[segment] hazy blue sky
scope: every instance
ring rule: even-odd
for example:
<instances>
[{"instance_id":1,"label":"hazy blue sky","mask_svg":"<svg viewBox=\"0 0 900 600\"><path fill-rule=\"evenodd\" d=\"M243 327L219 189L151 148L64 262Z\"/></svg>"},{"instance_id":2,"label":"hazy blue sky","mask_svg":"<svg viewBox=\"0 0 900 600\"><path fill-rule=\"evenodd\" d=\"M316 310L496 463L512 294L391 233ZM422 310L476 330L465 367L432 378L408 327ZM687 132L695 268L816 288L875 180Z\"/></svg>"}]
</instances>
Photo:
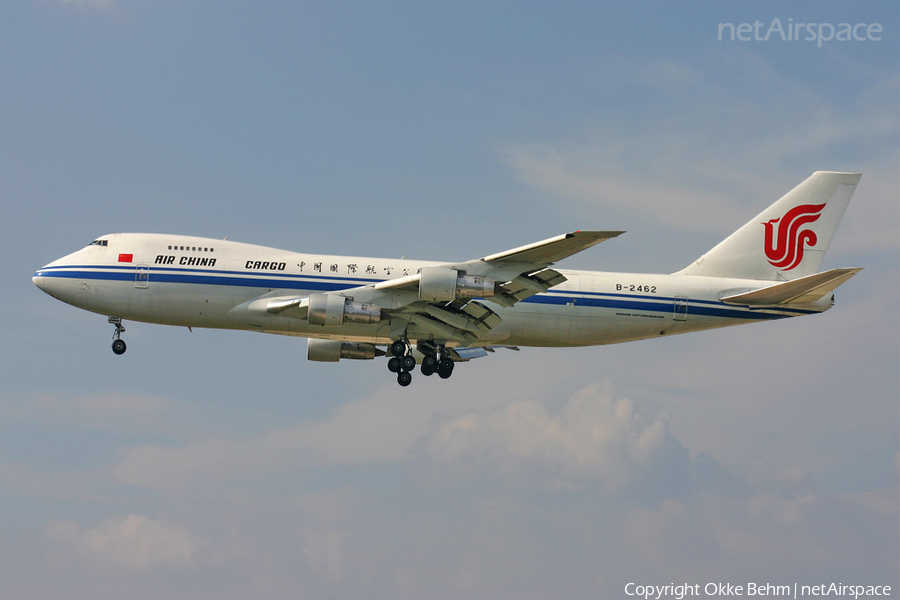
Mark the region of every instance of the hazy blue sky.
<instances>
[{"instance_id":1,"label":"hazy blue sky","mask_svg":"<svg viewBox=\"0 0 900 600\"><path fill-rule=\"evenodd\" d=\"M900 590L900 45L900 2L140 2L0 2L0 395L0 594L5 598L622 598L626 583L889 584ZM143 231L201 235L319 253L466 260L580 228L628 230L626 234L561 263L561 267L668 273L682 268L816 170L858 171L864 175L822 267L866 267L838 292L836 307L823 315L609 347L503 352L460 366L450 381L421 377L402 390L381 361L306 362L303 339L127 323L128 354L113 356L106 319L57 302L31 284L34 270L108 232ZM719 23L770 23L878 23L883 31L864 41L718 41Z\"/></svg>"}]
</instances>

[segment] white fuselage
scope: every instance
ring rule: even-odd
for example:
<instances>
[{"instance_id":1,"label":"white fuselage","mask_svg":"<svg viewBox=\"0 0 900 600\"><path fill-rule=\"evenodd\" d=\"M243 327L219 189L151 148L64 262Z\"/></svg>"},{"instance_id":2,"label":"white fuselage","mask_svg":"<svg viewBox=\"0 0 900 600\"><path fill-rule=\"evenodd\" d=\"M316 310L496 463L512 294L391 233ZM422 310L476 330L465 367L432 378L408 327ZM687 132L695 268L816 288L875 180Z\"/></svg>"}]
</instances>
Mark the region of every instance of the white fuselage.
<instances>
[{"instance_id":1,"label":"white fuselage","mask_svg":"<svg viewBox=\"0 0 900 600\"><path fill-rule=\"evenodd\" d=\"M288 295L303 295L353 288L414 274L423 267L441 264L422 261L304 254L235 242L174 235L140 234L115 234L102 237L107 245L92 245L42 267L34 276L35 285L60 300L89 311L142 322L191 327L248 330L280 334L384 344L390 342L391 321L330 327L316 326L288 314L271 314L260 300ZM687 275L639 274L558 270L568 281L507 308L490 306L503 320L472 346L580 346L608 344L821 312L832 306L831 296L803 306L753 308L723 303L720 298L759 288L760 281ZM411 339L418 337L414 328L406 334Z\"/></svg>"}]
</instances>

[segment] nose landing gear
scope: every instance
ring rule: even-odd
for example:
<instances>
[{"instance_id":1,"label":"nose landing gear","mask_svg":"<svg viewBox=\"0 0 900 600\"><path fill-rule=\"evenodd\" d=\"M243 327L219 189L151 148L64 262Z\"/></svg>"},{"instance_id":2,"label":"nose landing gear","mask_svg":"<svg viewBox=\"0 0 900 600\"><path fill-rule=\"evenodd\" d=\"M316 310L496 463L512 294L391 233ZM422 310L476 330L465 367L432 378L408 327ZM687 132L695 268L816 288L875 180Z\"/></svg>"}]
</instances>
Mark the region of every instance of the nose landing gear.
<instances>
[{"instance_id":1,"label":"nose landing gear","mask_svg":"<svg viewBox=\"0 0 900 600\"><path fill-rule=\"evenodd\" d=\"M109 323L115 325L116 329L113 335L114 340L112 343L112 349L115 354L120 355L126 351L127 347L125 342L120 339L121 334L125 332L125 328L121 324L122 320L121 317L115 316L110 316L108 320Z\"/></svg>"}]
</instances>

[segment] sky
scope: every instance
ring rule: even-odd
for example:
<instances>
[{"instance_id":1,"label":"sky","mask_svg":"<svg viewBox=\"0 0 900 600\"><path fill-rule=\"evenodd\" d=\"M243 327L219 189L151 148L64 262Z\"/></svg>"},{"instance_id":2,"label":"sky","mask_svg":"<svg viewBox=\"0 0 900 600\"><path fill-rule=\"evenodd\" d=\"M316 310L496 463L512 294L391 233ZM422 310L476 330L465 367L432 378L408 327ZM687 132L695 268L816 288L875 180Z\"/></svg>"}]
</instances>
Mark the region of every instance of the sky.
<instances>
[{"instance_id":1,"label":"sky","mask_svg":"<svg viewBox=\"0 0 900 600\"><path fill-rule=\"evenodd\" d=\"M17 598L627 598L627 584L885 585L900 591L900 9L895 2L198 2L0 1L0 597ZM380 361L307 362L302 338L125 323L128 353L114 356L107 319L58 302L30 283L35 270L107 233L141 231L225 238L301 252L464 261L578 229L626 230L626 234L563 261L560 268L665 273L680 270L818 169L864 174L821 268L862 267L826 314L627 344L577 349L521 348L459 365L452 379L422 378L402 389ZM776 17L780 23L865 24L863 40L812 39L718 40L720 24L762 23L763 35Z\"/></svg>"}]
</instances>

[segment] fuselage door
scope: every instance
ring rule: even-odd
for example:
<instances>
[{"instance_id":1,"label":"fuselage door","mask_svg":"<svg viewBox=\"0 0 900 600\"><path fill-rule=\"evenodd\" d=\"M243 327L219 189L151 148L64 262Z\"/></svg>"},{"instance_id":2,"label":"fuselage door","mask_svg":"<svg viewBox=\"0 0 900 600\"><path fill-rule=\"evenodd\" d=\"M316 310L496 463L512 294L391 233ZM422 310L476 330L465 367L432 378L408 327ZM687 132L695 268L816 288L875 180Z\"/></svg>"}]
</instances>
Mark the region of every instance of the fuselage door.
<instances>
[{"instance_id":1,"label":"fuselage door","mask_svg":"<svg viewBox=\"0 0 900 600\"><path fill-rule=\"evenodd\" d=\"M575 292L582 291L580 287L580 276L577 274L567 274L566 276L567 280L560 285L559 289ZM570 296L567 303L569 306L573 306L578 303L578 299L573 296Z\"/></svg>"},{"instance_id":2,"label":"fuselage door","mask_svg":"<svg viewBox=\"0 0 900 600\"><path fill-rule=\"evenodd\" d=\"M135 288L140 289L146 289L149 285L149 281L150 269L149 265L136 265L135 278Z\"/></svg>"},{"instance_id":3,"label":"fuselage door","mask_svg":"<svg viewBox=\"0 0 900 600\"><path fill-rule=\"evenodd\" d=\"M688 298L677 296L674 299L674 308L673 319L676 321L686 321L688 312Z\"/></svg>"}]
</instances>

